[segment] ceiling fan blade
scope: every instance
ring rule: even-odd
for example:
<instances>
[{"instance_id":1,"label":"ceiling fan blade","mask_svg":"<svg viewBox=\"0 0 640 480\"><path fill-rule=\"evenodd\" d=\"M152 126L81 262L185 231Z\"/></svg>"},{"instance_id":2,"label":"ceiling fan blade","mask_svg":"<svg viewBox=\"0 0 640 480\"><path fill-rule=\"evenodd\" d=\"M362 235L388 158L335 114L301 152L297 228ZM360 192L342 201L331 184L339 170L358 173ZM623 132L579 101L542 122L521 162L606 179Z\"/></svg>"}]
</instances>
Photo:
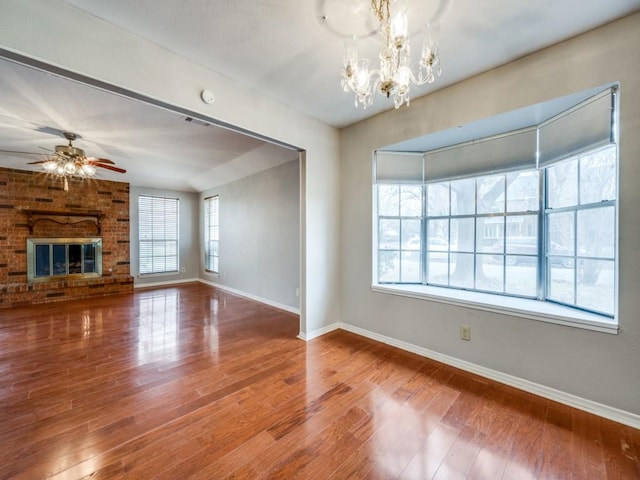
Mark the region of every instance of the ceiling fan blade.
<instances>
[{"instance_id":1,"label":"ceiling fan blade","mask_svg":"<svg viewBox=\"0 0 640 480\"><path fill-rule=\"evenodd\" d=\"M43 160L41 161L29 162L26 164L42 164L47 162L50 160Z\"/></svg>"},{"instance_id":2,"label":"ceiling fan blade","mask_svg":"<svg viewBox=\"0 0 640 480\"><path fill-rule=\"evenodd\" d=\"M116 163L111 160L103 158L88 157L88 161L91 163L103 163L110 164L114 165Z\"/></svg>"},{"instance_id":3,"label":"ceiling fan blade","mask_svg":"<svg viewBox=\"0 0 640 480\"><path fill-rule=\"evenodd\" d=\"M126 170L125 170L121 168L105 164L99 163L97 163L92 165L103 168L116 172L121 173L126 173Z\"/></svg>"},{"instance_id":4,"label":"ceiling fan blade","mask_svg":"<svg viewBox=\"0 0 640 480\"><path fill-rule=\"evenodd\" d=\"M10 150L6 150L0 149L0 153L20 154L31 155L37 155L41 156L43 155L42 153L32 152L18 151Z\"/></svg>"}]
</instances>

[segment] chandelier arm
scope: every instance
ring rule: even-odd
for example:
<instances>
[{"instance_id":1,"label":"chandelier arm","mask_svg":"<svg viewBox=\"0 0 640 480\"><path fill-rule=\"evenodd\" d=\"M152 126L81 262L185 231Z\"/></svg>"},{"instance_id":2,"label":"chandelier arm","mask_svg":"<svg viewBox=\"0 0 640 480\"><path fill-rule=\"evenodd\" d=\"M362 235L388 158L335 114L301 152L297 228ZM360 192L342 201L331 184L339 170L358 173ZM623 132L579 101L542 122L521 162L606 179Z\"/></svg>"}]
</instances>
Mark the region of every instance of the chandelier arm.
<instances>
[{"instance_id":1,"label":"chandelier arm","mask_svg":"<svg viewBox=\"0 0 640 480\"><path fill-rule=\"evenodd\" d=\"M421 79L415 77L413 70L409 70L409 77L412 84L418 86L423 85L428 82L426 78L421 80Z\"/></svg>"}]
</instances>

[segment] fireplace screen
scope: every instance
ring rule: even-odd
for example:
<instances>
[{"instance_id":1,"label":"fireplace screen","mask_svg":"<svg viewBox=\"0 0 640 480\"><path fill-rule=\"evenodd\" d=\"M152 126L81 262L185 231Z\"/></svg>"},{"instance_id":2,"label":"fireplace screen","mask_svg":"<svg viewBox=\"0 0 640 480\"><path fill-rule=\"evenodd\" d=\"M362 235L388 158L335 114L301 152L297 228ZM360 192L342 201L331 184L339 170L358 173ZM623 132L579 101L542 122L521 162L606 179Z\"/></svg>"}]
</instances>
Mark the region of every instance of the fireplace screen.
<instances>
[{"instance_id":1,"label":"fireplace screen","mask_svg":"<svg viewBox=\"0 0 640 480\"><path fill-rule=\"evenodd\" d=\"M102 276L102 240L98 238L36 238L27 240L27 271L28 281L55 279L68 276L79 277L91 277Z\"/></svg>"}]
</instances>

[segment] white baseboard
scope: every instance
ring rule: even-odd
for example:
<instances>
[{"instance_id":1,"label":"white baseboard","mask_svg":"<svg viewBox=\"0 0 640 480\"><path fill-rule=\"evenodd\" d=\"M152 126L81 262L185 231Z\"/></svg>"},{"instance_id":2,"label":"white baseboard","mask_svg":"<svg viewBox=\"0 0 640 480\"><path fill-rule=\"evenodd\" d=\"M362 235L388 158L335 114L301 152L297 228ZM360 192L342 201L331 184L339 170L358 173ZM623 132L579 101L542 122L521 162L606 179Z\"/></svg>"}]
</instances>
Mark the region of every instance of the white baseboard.
<instances>
[{"instance_id":1,"label":"white baseboard","mask_svg":"<svg viewBox=\"0 0 640 480\"><path fill-rule=\"evenodd\" d=\"M323 334L339 328L401 349L478 375L528 392L608 419L640 430L640 416L629 412L599 403L501 372L415 345L344 323L340 323L315 331ZM307 340L314 338L307 335Z\"/></svg>"},{"instance_id":2,"label":"white baseboard","mask_svg":"<svg viewBox=\"0 0 640 480\"><path fill-rule=\"evenodd\" d=\"M197 282L200 280L197 278L191 278L193 279L169 280L161 281L157 282L143 283L136 283L134 278L134 289L152 287L165 286L169 286L179 284Z\"/></svg>"},{"instance_id":3,"label":"white baseboard","mask_svg":"<svg viewBox=\"0 0 640 480\"><path fill-rule=\"evenodd\" d=\"M341 328L341 323L336 322L330 325L324 327L320 329L315 330L311 332L307 333L301 331L298 336L299 339L306 341L308 341L314 338L321 336L330 332Z\"/></svg>"},{"instance_id":4,"label":"white baseboard","mask_svg":"<svg viewBox=\"0 0 640 480\"><path fill-rule=\"evenodd\" d=\"M240 296L256 301L293 314L300 315L300 309L296 308L268 299L245 292L220 284L202 279L195 279L199 282L234 294Z\"/></svg>"}]
</instances>

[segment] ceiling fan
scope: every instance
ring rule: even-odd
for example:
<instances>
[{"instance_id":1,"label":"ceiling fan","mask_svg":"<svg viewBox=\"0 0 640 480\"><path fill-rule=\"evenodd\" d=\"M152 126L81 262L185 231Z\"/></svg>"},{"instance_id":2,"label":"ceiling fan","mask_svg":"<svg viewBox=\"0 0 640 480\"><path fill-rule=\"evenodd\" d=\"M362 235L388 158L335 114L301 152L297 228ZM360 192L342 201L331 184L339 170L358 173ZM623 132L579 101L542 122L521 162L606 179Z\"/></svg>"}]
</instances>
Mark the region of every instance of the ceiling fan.
<instances>
[{"instance_id":1,"label":"ceiling fan","mask_svg":"<svg viewBox=\"0 0 640 480\"><path fill-rule=\"evenodd\" d=\"M98 167L120 173L126 173L126 170L115 166L114 162L108 159L102 158L89 157L85 156L84 150L73 146L72 143L77 137L76 133L68 132L62 132L63 136L68 140L68 145L57 145L49 157L43 160L28 163L30 164L41 164L46 172L62 178L64 181L64 190L68 192L68 184L67 177L71 176L88 177L93 177L96 173L96 167ZM4 150L0 150L0 152L27 154L36 154L31 152L20 152Z\"/></svg>"}]
</instances>

